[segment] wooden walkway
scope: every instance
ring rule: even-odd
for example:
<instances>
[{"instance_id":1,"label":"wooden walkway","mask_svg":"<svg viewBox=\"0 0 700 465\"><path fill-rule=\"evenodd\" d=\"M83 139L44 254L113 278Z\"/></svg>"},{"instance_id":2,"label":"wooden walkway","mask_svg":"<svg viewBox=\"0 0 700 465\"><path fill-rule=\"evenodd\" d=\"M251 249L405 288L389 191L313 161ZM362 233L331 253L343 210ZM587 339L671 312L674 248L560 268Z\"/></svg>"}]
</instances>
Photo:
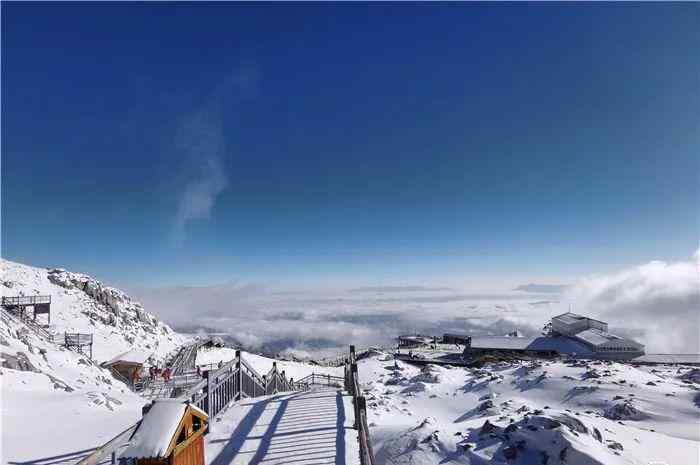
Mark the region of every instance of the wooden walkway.
<instances>
[{"instance_id":1,"label":"wooden walkway","mask_svg":"<svg viewBox=\"0 0 700 465\"><path fill-rule=\"evenodd\" d=\"M273 465L277 464L314 465L332 464L337 465L359 465L360 459L357 430L353 428L355 419L351 396L346 391L330 388L301 392L295 392L244 400L234 404L218 419L211 422L211 431L206 437L205 452L207 465Z\"/></svg>"}]
</instances>

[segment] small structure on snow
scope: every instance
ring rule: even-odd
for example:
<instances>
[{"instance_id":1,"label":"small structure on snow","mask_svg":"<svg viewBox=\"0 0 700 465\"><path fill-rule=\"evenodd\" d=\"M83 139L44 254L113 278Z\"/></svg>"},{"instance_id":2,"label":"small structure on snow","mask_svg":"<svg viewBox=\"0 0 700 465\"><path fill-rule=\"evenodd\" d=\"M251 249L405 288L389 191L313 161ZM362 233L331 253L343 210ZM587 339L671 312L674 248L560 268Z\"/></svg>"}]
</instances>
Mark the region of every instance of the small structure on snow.
<instances>
[{"instance_id":1,"label":"small structure on snow","mask_svg":"<svg viewBox=\"0 0 700 465\"><path fill-rule=\"evenodd\" d=\"M143 418L130 440L128 447L120 456L120 464L125 465L204 465L204 442L203 437L207 429L209 419L206 413L195 406L191 404L172 399L162 399L153 402L144 407Z\"/></svg>"},{"instance_id":2,"label":"small structure on snow","mask_svg":"<svg viewBox=\"0 0 700 465\"><path fill-rule=\"evenodd\" d=\"M134 348L130 350L120 354L108 361L102 363L103 367L109 368L116 374L132 383L143 375L143 368L150 355Z\"/></svg>"},{"instance_id":3,"label":"small structure on snow","mask_svg":"<svg viewBox=\"0 0 700 465\"><path fill-rule=\"evenodd\" d=\"M397 339L399 348L404 348L408 349L410 348L427 347L436 342L436 338L431 336L424 336L415 334L417 335L400 335Z\"/></svg>"}]
</instances>

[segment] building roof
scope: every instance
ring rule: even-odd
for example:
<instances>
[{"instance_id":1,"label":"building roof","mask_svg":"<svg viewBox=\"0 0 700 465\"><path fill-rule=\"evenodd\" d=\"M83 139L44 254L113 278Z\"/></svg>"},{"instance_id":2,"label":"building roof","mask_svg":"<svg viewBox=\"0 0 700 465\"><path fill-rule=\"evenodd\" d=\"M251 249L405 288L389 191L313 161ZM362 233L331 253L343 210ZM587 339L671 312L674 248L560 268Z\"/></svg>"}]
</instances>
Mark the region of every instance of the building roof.
<instances>
[{"instance_id":1,"label":"building roof","mask_svg":"<svg viewBox=\"0 0 700 465\"><path fill-rule=\"evenodd\" d=\"M634 341L594 328L590 328L574 335L574 337L584 342L593 346L599 346L604 345L610 342L618 342L623 341L631 344L635 346L640 346L640 344Z\"/></svg>"},{"instance_id":2,"label":"building roof","mask_svg":"<svg viewBox=\"0 0 700 465\"><path fill-rule=\"evenodd\" d=\"M132 349L128 351L120 354L116 356L110 360L103 363L102 366L108 366L120 363L143 365L147 361L151 354L142 351L137 349Z\"/></svg>"},{"instance_id":3,"label":"building roof","mask_svg":"<svg viewBox=\"0 0 700 465\"><path fill-rule=\"evenodd\" d=\"M544 336L536 337L489 336L476 336L472 338L471 347L475 349L514 350L541 351L555 351L564 354L581 354L590 352L590 349L578 341L567 337L548 337Z\"/></svg>"},{"instance_id":4,"label":"building roof","mask_svg":"<svg viewBox=\"0 0 700 465\"><path fill-rule=\"evenodd\" d=\"M168 453L168 449L188 408L203 418L207 418L207 414L196 406L176 399L161 399L154 402L143 418L138 428L132 437L126 450L122 453L121 457L128 458L151 458L164 457Z\"/></svg>"},{"instance_id":5,"label":"building roof","mask_svg":"<svg viewBox=\"0 0 700 465\"><path fill-rule=\"evenodd\" d=\"M397 337L400 340L411 341L427 343L431 343L434 339L435 338L431 336L413 335L401 335Z\"/></svg>"},{"instance_id":6,"label":"building roof","mask_svg":"<svg viewBox=\"0 0 700 465\"><path fill-rule=\"evenodd\" d=\"M570 312L566 312L566 313L558 315L552 318L553 320L556 319L566 324L572 324L578 322L582 320L586 320L595 321L600 323L607 324L605 322Z\"/></svg>"},{"instance_id":7,"label":"building roof","mask_svg":"<svg viewBox=\"0 0 700 465\"><path fill-rule=\"evenodd\" d=\"M167 399L154 402L149 411L145 414L141 423L132 437L128 447L120 456L127 458L151 458L164 457L188 405L181 401Z\"/></svg>"},{"instance_id":8,"label":"building roof","mask_svg":"<svg viewBox=\"0 0 700 465\"><path fill-rule=\"evenodd\" d=\"M700 354L646 354L632 359L633 362L659 364L685 364L700 365Z\"/></svg>"}]
</instances>

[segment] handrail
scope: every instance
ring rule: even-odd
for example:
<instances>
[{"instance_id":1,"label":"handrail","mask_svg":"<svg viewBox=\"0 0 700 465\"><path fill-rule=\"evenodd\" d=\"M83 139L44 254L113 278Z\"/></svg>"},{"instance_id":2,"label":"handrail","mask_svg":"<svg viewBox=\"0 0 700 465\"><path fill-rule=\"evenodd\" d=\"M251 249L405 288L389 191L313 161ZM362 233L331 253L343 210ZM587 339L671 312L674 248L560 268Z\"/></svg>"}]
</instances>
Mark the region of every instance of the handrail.
<instances>
[{"instance_id":1,"label":"handrail","mask_svg":"<svg viewBox=\"0 0 700 465\"><path fill-rule=\"evenodd\" d=\"M8 310L4 306L0 307L3 314L5 314L16 322L23 325L34 332L38 336L43 338L50 342L54 342L55 335L51 333L41 326L37 324L31 319L27 317L22 315L21 313L17 314Z\"/></svg>"},{"instance_id":2,"label":"handrail","mask_svg":"<svg viewBox=\"0 0 700 465\"><path fill-rule=\"evenodd\" d=\"M1 305L4 306L25 305L30 306L34 304L44 304L51 303L51 295L35 295L33 296L11 296L9 297L3 296L1 301Z\"/></svg>"},{"instance_id":3,"label":"handrail","mask_svg":"<svg viewBox=\"0 0 700 465\"><path fill-rule=\"evenodd\" d=\"M235 401L242 400L244 396L249 397L256 397L294 390L307 391L317 376L321 380L328 380L340 383L345 379L339 376L317 374L313 373L299 381L287 378L284 371L278 371L277 362L273 362L273 368L264 376L260 375L242 356L237 350L235 359L228 362L215 370L205 371L205 378L196 384L188 387L187 391L177 398L185 402L189 402L206 411L211 419L224 410ZM112 453L112 463L116 463L119 449L127 445L128 441L140 422L121 433L80 461L75 465L95 465L105 459L108 455ZM373 462L363 462L363 465L373 465ZM304 382L310 376L312 383Z\"/></svg>"},{"instance_id":4,"label":"handrail","mask_svg":"<svg viewBox=\"0 0 700 465\"><path fill-rule=\"evenodd\" d=\"M366 403L366 399L362 395L358 377L357 360L355 348L352 344L350 347L350 356L345 363L345 388L353 397L353 403L355 414L355 427L358 431L358 435L361 465L375 465L373 452L369 435L369 430L367 422Z\"/></svg>"},{"instance_id":5,"label":"handrail","mask_svg":"<svg viewBox=\"0 0 700 465\"><path fill-rule=\"evenodd\" d=\"M111 463L115 465L117 450L127 445L129 440L140 423L139 421L120 433L103 445L97 448L91 453L79 461L76 465L96 465L104 461L107 457L111 455Z\"/></svg>"}]
</instances>

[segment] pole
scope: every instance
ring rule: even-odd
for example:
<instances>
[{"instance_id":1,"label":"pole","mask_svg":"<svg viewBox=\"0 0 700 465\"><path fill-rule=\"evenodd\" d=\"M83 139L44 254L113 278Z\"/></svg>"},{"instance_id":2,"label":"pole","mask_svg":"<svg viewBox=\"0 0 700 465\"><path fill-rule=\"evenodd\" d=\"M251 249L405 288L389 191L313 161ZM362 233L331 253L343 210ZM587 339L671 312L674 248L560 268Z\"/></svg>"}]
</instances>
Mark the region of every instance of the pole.
<instances>
[{"instance_id":1,"label":"pole","mask_svg":"<svg viewBox=\"0 0 700 465\"><path fill-rule=\"evenodd\" d=\"M241 352L240 350L236 350L236 360L237 358L236 366L238 370L238 382L239 400L242 401L243 397L243 382L241 358Z\"/></svg>"}]
</instances>

